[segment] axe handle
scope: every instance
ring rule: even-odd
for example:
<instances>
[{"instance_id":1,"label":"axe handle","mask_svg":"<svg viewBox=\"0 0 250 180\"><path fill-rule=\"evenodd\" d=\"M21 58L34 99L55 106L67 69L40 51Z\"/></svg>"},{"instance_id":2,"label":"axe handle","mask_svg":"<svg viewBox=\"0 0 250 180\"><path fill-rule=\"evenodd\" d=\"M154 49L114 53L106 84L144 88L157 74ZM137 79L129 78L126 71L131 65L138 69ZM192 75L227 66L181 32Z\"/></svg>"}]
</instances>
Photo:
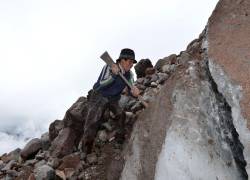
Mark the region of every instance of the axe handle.
<instances>
[{"instance_id":1,"label":"axe handle","mask_svg":"<svg viewBox=\"0 0 250 180\"><path fill-rule=\"evenodd\" d=\"M123 80L129 87L131 90L132 88L132 86L128 81L123 75L120 71L119 74L119 75Z\"/></svg>"}]
</instances>

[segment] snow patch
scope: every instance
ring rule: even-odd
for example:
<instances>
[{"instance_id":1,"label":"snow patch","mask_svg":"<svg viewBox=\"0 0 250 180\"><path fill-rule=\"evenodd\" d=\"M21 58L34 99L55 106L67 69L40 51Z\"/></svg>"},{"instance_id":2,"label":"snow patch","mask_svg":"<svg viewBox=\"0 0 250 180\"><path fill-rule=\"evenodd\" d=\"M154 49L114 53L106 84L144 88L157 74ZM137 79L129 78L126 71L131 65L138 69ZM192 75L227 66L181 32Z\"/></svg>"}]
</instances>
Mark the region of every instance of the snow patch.
<instances>
[{"instance_id":1,"label":"snow patch","mask_svg":"<svg viewBox=\"0 0 250 180\"><path fill-rule=\"evenodd\" d=\"M237 131L239 135L239 138L244 147L244 156L247 163L248 164L246 168L248 174L250 174L250 142L250 132L247 127L247 122L242 115L241 111L240 102L240 101L242 97L242 87L238 85L232 83L230 79L219 65L215 63L212 59L209 59L209 69L212 76L218 87L219 92L224 96L231 107L232 111L233 122Z\"/></svg>"}]
</instances>

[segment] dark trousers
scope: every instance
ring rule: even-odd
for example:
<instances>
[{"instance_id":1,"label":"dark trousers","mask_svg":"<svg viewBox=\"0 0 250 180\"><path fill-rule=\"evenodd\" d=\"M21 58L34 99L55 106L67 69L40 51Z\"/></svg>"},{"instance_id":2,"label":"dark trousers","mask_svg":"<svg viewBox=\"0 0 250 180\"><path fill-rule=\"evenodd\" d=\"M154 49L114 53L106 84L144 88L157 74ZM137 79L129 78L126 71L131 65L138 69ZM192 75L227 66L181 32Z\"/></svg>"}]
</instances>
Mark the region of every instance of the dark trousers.
<instances>
[{"instance_id":1,"label":"dark trousers","mask_svg":"<svg viewBox=\"0 0 250 180\"><path fill-rule=\"evenodd\" d=\"M85 122L84 129L84 133L82 139L82 150L87 153L91 153L92 147L98 130L99 130L100 126L103 122L102 116L107 108L111 111L112 111L118 121L118 124L120 132L122 132L124 128L125 118L125 114L122 109L119 105L118 100L109 100L108 98L104 97L99 93L95 91L91 90L88 95L88 109Z\"/></svg>"}]
</instances>

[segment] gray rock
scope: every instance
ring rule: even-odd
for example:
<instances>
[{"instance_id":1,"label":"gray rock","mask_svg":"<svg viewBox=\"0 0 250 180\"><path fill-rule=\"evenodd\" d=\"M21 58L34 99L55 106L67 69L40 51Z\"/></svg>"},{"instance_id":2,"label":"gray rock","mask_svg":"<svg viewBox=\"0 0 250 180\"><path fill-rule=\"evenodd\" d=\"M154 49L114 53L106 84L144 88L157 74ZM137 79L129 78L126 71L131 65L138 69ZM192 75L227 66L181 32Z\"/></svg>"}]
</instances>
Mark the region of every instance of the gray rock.
<instances>
[{"instance_id":1,"label":"gray rock","mask_svg":"<svg viewBox=\"0 0 250 180\"><path fill-rule=\"evenodd\" d=\"M162 84L166 81L164 80L167 80L169 76L165 73L158 73L159 78L157 82L160 84Z\"/></svg>"},{"instance_id":2,"label":"gray rock","mask_svg":"<svg viewBox=\"0 0 250 180\"><path fill-rule=\"evenodd\" d=\"M11 176L7 174L4 180L14 180L14 177ZM1 178L1 180L2 180L2 179Z\"/></svg>"},{"instance_id":3,"label":"gray rock","mask_svg":"<svg viewBox=\"0 0 250 180\"><path fill-rule=\"evenodd\" d=\"M144 91L146 88L147 87L142 84L137 84L136 87L140 90Z\"/></svg>"},{"instance_id":4,"label":"gray rock","mask_svg":"<svg viewBox=\"0 0 250 180\"><path fill-rule=\"evenodd\" d=\"M131 109L132 112L135 112L143 108L142 104L141 103L137 101L136 103Z\"/></svg>"},{"instance_id":5,"label":"gray rock","mask_svg":"<svg viewBox=\"0 0 250 180\"><path fill-rule=\"evenodd\" d=\"M165 65L161 68L161 72L169 74L171 72L170 67L170 66L171 65L167 64Z\"/></svg>"},{"instance_id":6,"label":"gray rock","mask_svg":"<svg viewBox=\"0 0 250 180\"><path fill-rule=\"evenodd\" d=\"M1 160L0 161L0 171L4 168L6 164Z\"/></svg>"},{"instance_id":7,"label":"gray rock","mask_svg":"<svg viewBox=\"0 0 250 180\"><path fill-rule=\"evenodd\" d=\"M24 164L24 166L35 166L33 165L39 161L35 159L30 159L32 160L26 160Z\"/></svg>"},{"instance_id":8,"label":"gray rock","mask_svg":"<svg viewBox=\"0 0 250 180\"><path fill-rule=\"evenodd\" d=\"M161 72L169 74L175 70L175 66L177 66L175 64L169 65L171 64L167 64L163 66L161 70Z\"/></svg>"},{"instance_id":9,"label":"gray rock","mask_svg":"<svg viewBox=\"0 0 250 180\"><path fill-rule=\"evenodd\" d=\"M10 152L8 155L11 160L15 160L18 161L20 156L21 150L22 149L19 148L15 149L16 150Z\"/></svg>"},{"instance_id":10,"label":"gray rock","mask_svg":"<svg viewBox=\"0 0 250 180\"><path fill-rule=\"evenodd\" d=\"M38 155L36 155L35 159L37 159L39 161L44 159L44 155L40 154Z\"/></svg>"},{"instance_id":11,"label":"gray rock","mask_svg":"<svg viewBox=\"0 0 250 180\"><path fill-rule=\"evenodd\" d=\"M144 80L144 78L139 78L135 81L139 84L143 84Z\"/></svg>"},{"instance_id":12,"label":"gray rock","mask_svg":"<svg viewBox=\"0 0 250 180\"><path fill-rule=\"evenodd\" d=\"M85 152L81 152L80 155L80 160L83 160L81 161L86 160L84 159L88 156L87 155Z\"/></svg>"},{"instance_id":13,"label":"gray rock","mask_svg":"<svg viewBox=\"0 0 250 180\"><path fill-rule=\"evenodd\" d=\"M47 163L48 165L55 169L59 166L60 162L58 158L54 157L50 157L50 158Z\"/></svg>"},{"instance_id":14,"label":"gray rock","mask_svg":"<svg viewBox=\"0 0 250 180\"><path fill-rule=\"evenodd\" d=\"M2 168L2 171L6 171L11 170L11 169L16 163L16 161L15 160L11 160L11 162L10 160L4 168Z\"/></svg>"},{"instance_id":15,"label":"gray rock","mask_svg":"<svg viewBox=\"0 0 250 180\"><path fill-rule=\"evenodd\" d=\"M131 99L127 104L126 109L129 109L136 104L137 100L135 99Z\"/></svg>"},{"instance_id":16,"label":"gray rock","mask_svg":"<svg viewBox=\"0 0 250 180\"><path fill-rule=\"evenodd\" d=\"M153 74L152 76L151 74L151 78L150 82L156 82L159 78L157 74Z\"/></svg>"},{"instance_id":17,"label":"gray rock","mask_svg":"<svg viewBox=\"0 0 250 180\"><path fill-rule=\"evenodd\" d=\"M126 108L126 107L128 103L131 99L131 97L124 95L122 95L119 101L119 103L120 107L125 108Z\"/></svg>"},{"instance_id":18,"label":"gray rock","mask_svg":"<svg viewBox=\"0 0 250 180\"><path fill-rule=\"evenodd\" d=\"M36 180L54 180L55 178L55 173L54 169L47 165L42 165L44 166L37 167L34 171L34 173Z\"/></svg>"},{"instance_id":19,"label":"gray rock","mask_svg":"<svg viewBox=\"0 0 250 180\"><path fill-rule=\"evenodd\" d=\"M146 77L148 78L145 78L144 82L144 86L148 86L147 87L150 85L151 81L151 77Z\"/></svg>"},{"instance_id":20,"label":"gray rock","mask_svg":"<svg viewBox=\"0 0 250 180\"><path fill-rule=\"evenodd\" d=\"M186 63L192 59L190 58L192 58L190 54L184 51L182 52L181 53L179 57L180 59L180 63Z\"/></svg>"},{"instance_id":21,"label":"gray rock","mask_svg":"<svg viewBox=\"0 0 250 180\"><path fill-rule=\"evenodd\" d=\"M35 168L41 167L42 166L46 164L46 162L47 161L43 160L41 161L40 161L35 164Z\"/></svg>"},{"instance_id":22,"label":"gray rock","mask_svg":"<svg viewBox=\"0 0 250 180\"><path fill-rule=\"evenodd\" d=\"M143 96L143 100L147 102L149 102L153 101L153 97L149 96L151 95L146 94L144 95Z\"/></svg>"},{"instance_id":23,"label":"gray rock","mask_svg":"<svg viewBox=\"0 0 250 180\"><path fill-rule=\"evenodd\" d=\"M16 149L12 151L7 154L8 153L3 154L0 158L4 163L8 163L9 161L14 160L18 161L20 158L20 153L21 149L19 148Z\"/></svg>"},{"instance_id":24,"label":"gray rock","mask_svg":"<svg viewBox=\"0 0 250 180\"><path fill-rule=\"evenodd\" d=\"M170 65L170 70L171 72L175 71L176 67L176 66L177 65L174 64Z\"/></svg>"},{"instance_id":25,"label":"gray rock","mask_svg":"<svg viewBox=\"0 0 250 180\"><path fill-rule=\"evenodd\" d=\"M6 173L7 174L12 177L18 177L19 175L19 173L15 170L7 170Z\"/></svg>"}]
</instances>

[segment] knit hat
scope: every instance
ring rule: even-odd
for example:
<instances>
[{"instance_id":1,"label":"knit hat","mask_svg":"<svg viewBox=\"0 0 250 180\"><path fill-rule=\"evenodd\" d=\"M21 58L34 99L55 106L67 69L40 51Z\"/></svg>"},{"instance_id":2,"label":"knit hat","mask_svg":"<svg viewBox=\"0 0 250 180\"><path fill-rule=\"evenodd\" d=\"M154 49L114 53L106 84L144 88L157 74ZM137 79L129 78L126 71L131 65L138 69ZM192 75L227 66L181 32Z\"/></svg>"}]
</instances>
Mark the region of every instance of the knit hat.
<instances>
[{"instance_id":1,"label":"knit hat","mask_svg":"<svg viewBox=\"0 0 250 180\"><path fill-rule=\"evenodd\" d=\"M133 50L128 48L123 49L121 50L119 58L115 61L118 62L122 59L129 59L133 60L133 63L137 63L137 61L135 59L135 54Z\"/></svg>"}]
</instances>

